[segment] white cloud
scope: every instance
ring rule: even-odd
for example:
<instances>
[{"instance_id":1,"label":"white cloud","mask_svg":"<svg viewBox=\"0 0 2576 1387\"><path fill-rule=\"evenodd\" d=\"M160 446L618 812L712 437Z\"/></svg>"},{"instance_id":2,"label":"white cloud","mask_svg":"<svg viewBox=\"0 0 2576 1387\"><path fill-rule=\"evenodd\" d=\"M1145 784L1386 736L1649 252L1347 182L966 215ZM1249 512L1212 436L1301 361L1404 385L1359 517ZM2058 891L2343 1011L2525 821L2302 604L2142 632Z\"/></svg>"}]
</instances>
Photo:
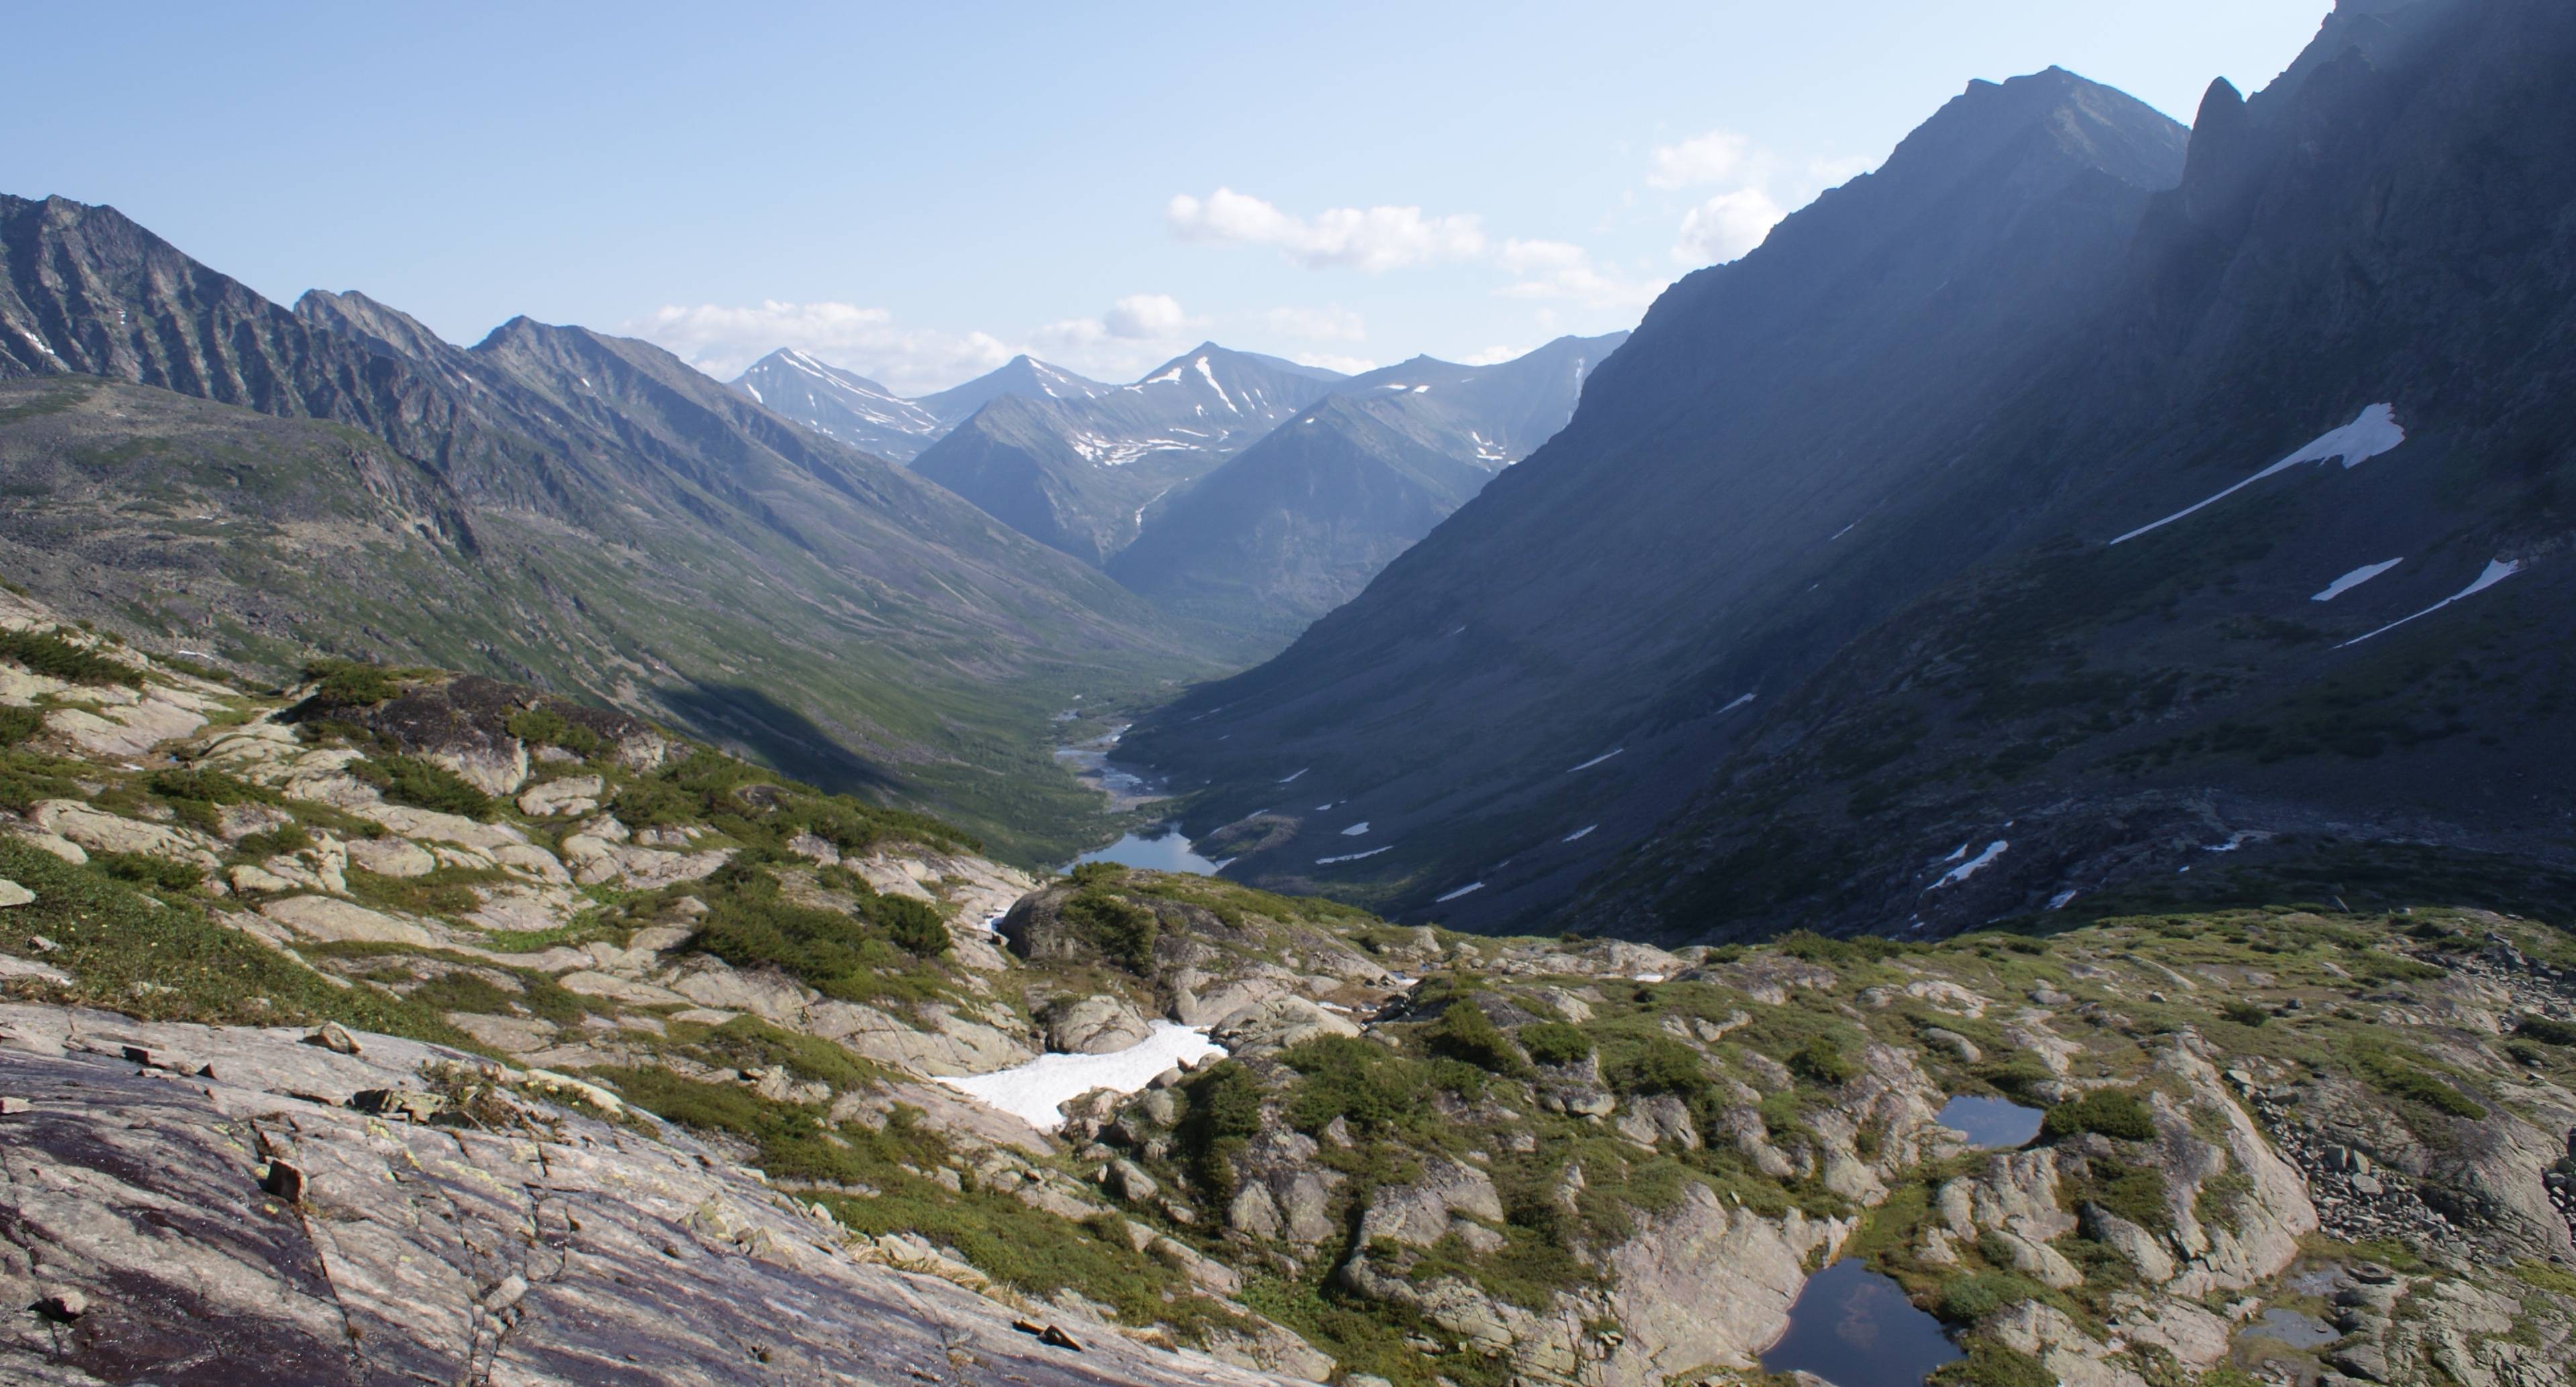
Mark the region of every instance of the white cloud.
<instances>
[{"instance_id":1,"label":"white cloud","mask_svg":"<svg viewBox=\"0 0 2576 1387\"><path fill-rule=\"evenodd\" d=\"M1165 294L1138 294L1119 299L1103 316L1102 323L1109 335L1127 339L1148 340L1171 337L1185 330L1191 321L1176 300Z\"/></svg>"},{"instance_id":2,"label":"white cloud","mask_svg":"<svg viewBox=\"0 0 2576 1387\"><path fill-rule=\"evenodd\" d=\"M1636 309L1651 303L1667 284L1659 280L1632 280L1596 267L1585 249L1562 241L1507 241L1495 257L1502 266L1520 278L1496 292L1503 297L1527 299L1566 299L1597 308Z\"/></svg>"},{"instance_id":3,"label":"white cloud","mask_svg":"<svg viewBox=\"0 0 2576 1387\"><path fill-rule=\"evenodd\" d=\"M1264 317L1273 330L1289 336L1311 341L1364 341L1367 336L1366 322L1361 314L1337 304L1321 307L1284 307L1271 310Z\"/></svg>"},{"instance_id":4,"label":"white cloud","mask_svg":"<svg viewBox=\"0 0 2576 1387\"><path fill-rule=\"evenodd\" d=\"M1647 182L1655 188L1669 190L1759 176L1768 159L1755 150L1748 137L1717 129L1672 145L1660 146L1652 151Z\"/></svg>"},{"instance_id":5,"label":"white cloud","mask_svg":"<svg viewBox=\"0 0 2576 1387\"><path fill-rule=\"evenodd\" d=\"M1737 259L1761 243L1786 213L1768 193L1758 188L1745 188L1712 197L1685 214L1672 254L1677 262L1692 265L1721 263Z\"/></svg>"},{"instance_id":6,"label":"white cloud","mask_svg":"<svg viewBox=\"0 0 2576 1387\"><path fill-rule=\"evenodd\" d=\"M1335 371L1345 375L1358 375L1377 369L1378 363L1372 360L1358 357L1325 353L1301 353L1290 358L1299 364Z\"/></svg>"},{"instance_id":7,"label":"white cloud","mask_svg":"<svg viewBox=\"0 0 2576 1387\"><path fill-rule=\"evenodd\" d=\"M667 305L621 326L621 331L661 345L709 375L729 381L758 358L781 347L794 348L877 380L899 393L920 393L949 385L998 366L1014 354L1011 347L985 332L958 333L900 327L887 310L836 302L795 303L770 300L753 306Z\"/></svg>"},{"instance_id":8,"label":"white cloud","mask_svg":"<svg viewBox=\"0 0 2576 1387\"><path fill-rule=\"evenodd\" d=\"M1374 272L1447 260L1473 259L1483 253L1487 242L1477 217L1470 215L1427 217L1419 207L1334 208L1307 218L1287 213L1267 201L1221 187L1204 200L1185 194L1172 197L1165 214L1172 233L1184 240L1260 245L1275 248L1310 268L1353 268Z\"/></svg>"}]
</instances>

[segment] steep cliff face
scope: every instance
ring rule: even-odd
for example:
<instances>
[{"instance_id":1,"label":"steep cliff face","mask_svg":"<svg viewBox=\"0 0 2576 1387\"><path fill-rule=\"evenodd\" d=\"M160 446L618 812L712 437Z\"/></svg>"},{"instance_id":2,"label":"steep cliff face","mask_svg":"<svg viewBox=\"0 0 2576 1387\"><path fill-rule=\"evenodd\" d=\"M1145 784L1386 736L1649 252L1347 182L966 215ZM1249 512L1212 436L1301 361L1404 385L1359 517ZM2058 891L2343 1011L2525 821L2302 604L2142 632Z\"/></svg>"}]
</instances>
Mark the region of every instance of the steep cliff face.
<instances>
[{"instance_id":1,"label":"steep cliff face","mask_svg":"<svg viewBox=\"0 0 2576 1387\"><path fill-rule=\"evenodd\" d=\"M2559 228L2576 206L2575 111L2557 75L2576 54L2576 20L2561 6L2496 3L2349 8L2279 84L2249 103L2213 87L2183 184L2147 215L2116 303L2069 359L1973 437L1977 454L2010 459L1998 488L1927 499L1910 524L1950 533L2019 507L2030 542L2006 561L1928 590L1778 702L1694 808L1591 894L1582 915L1682 934L1797 916L1837 926L1972 923L2110 892L2195 888L2219 871L2277 899L2293 879L2377 891L2353 864L2373 856L2401 873L2424 844L2490 854L2484 876L2498 903L2567 870L2563 787L2531 769L2576 754L2562 700L2571 468L2567 396L2576 260ZM1945 853L2001 848L1969 879ZM1853 575L1820 574L1822 604Z\"/></svg>"}]
</instances>

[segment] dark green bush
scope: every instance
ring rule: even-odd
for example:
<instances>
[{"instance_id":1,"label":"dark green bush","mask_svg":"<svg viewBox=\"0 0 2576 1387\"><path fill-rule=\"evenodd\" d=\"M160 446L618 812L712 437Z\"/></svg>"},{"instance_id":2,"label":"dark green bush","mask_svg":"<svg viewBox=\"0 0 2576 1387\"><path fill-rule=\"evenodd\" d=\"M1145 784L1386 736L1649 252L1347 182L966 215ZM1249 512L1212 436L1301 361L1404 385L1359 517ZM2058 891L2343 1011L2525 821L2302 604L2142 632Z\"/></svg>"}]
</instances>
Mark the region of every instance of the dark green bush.
<instances>
[{"instance_id":1,"label":"dark green bush","mask_svg":"<svg viewBox=\"0 0 2576 1387\"><path fill-rule=\"evenodd\" d=\"M540 707L516 712L504 724L510 735L532 745L553 746L586 758L596 755L606 747L606 740L596 732L569 721L551 709Z\"/></svg>"},{"instance_id":2,"label":"dark green bush","mask_svg":"<svg viewBox=\"0 0 2576 1387\"><path fill-rule=\"evenodd\" d=\"M918 968L918 955L894 943L891 929L875 917L881 912L892 918L915 920L919 917L891 906L892 897L865 898L857 915L785 901L777 878L759 865L735 861L705 879L697 893L710 909L688 946L741 968L774 966L831 997L866 1002L903 989L895 978Z\"/></svg>"},{"instance_id":3,"label":"dark green bush","mask_svg":"<svg viewBox=\"0 0 2576 1387\"><path fill-rule=\"evenodd\" d=\"M2051 1107L2043 1118L2040 1135L2043 1142L2053 1142L2082 1133L2094 1133L2122 1140L2152 1140L2156 1134L2149 1105L2133 1090L2102 1089Z\"/></svg>"},{"instance_id":4,"label":"dark green bush","mask_svg":"<svg viewBox=\"0 0 2576 1387\"><path fill-rule=\"evenodd\" d=\"M304 679L317 685L310 699L322 709L369 707L390 700L402 691L403 684L391 671L371 664L346 660L319 660L308 663L303 670Z\"/></svg>"},{"instance_id":5,"label":"dark green bush","mask_svg":"<svg viewBox=\"0 0 2576 1387\"><path fill-rule=\"evenodd\" d=\"M166 800L202 803L221 806L248 803L276 803L279 798L276 792L218 771L165 769L153 772L145 780L145 788Z\"/></svg>"},{"instance_id":6,"label":"dark green bush","mask_svg":"<svg viewBox=\"0 0 2576 1387\"><path fill-rule=\"evenodd\" d=\"M1546 1065L1561 1065L1578 1063L1593 1053L1594 1046L1589 1036L1578 1027L1564 1022L1542 1021L1523 1027L1517 1034L1518 1041L1533 1062Z\"/></svg>"},{"instance_id":7,"label":"dark green bush","mask_svg":"<svg viewBox=\"0 0 2576 1387\"><path fill-rule=\"evenodd\" d=\"M1262 1088L1249 1069L1239 1062L1228 1060L1194 1075L1181 1088L1187 1105L1177 1132L1179 1151L1197 1183L1223 1197L1230 1196L1236 1183L1231 1159L1262 1126Z\"/></svg>"},{"instance_id":8,"label":"dark green bush","mask_svg":"<svg viewBox=\"0 0 2576 1387\"><path fill-rule=\"evenodd\" d=\"M2559 1046L2576 1046L2576 1025L2537 1015L2527 1015L2520 1018L2515 1028L2514 1034L2547 1044Z\"/></svg>"},{"instance_id":9,"label":"dark green bush","mask_svg":"<svg viewBox=\"0 0 2576 1387\"><path fill-rule=\"evenodd\" d=\"M2001 1309L2044 1296L2044 1289L2032 1281L2008 1272L1986 1272L1957 1279L1945 1286L1937 1312L1942 1319L1959 1324L1972 1324Z\"/></svg>"},{"instance_id":10,"label":"dark green bush","mask_svg":"<svg viewBox=\"0 0 2576 1387\"><path fill-rule=\"evenodd\" d=\"M1415 1109L1424 1082L1418 1066L1380 1045L1351 1037L1329 1036L1300 1043L1283 1053L1280 1060L1302 1076L1288 1103L1289 1120L1302 1131L1318 1132L1338 1116L1363 1127L1385 1129Z\"/></svg>"},{"instance_id":11,"label":"dark green bush","mask_svg":"<svg viewBox=\"0 0 2576 1387\"><path fill-rule=\"evenodd\" d=\"M953 942L942 916L930 904L907 897L871 895L862 899L862 912L886 930L894 943L916 956L934 957L950 950Z\"/></svg>"},{"instance_id":12,"label":"dark green bush","mask_svg":"<svg viewBox=\"0 0 2576 1387\"><path fill-rule=\"evenodd\" d=\"M1849 1057L1833 1037L1820 1035L1812 1039L1791 1056L1788 1063L1793 1073L1825 1087L1839 1087L1859 1075L1861 1068L1859 1062Z\"/></svg>"},{"instance_id":13,"label":"dark green bush","mask_svg":"<svg viewBox=\"0 0 2576 1387\"><path fill-rule=\"evenodd\" d=\"M0 747L11 747L25 743L37 735L43 728L43 715L38 709L9 706L0 706Z\"/></svg>"},{"instance_id":14,"label":"dark green bush","mask_svg":"<svg viewBox=\"0 0 2576 1387\"><path fill-rule=\"evenodd\" d=\"M2057 1387L2058 1377L2038 1361L1994 1341L1981 1338L1969 1342L1965 1356L1935 1370L1926 1380L1927 1387Z\"/></svg>"},{"instance_id":15,"label":"dark green bush","mask_svg":"<svg viewBox=\"0 0 2576 1387\"><path fill-rule=\"evenodd\" d=\"M51 632L0 631L0 657L20 664L34 673L79 684L143 687L141 672Z\"/></svg>"},{"instance_id":16,"label":"dark green bush","mask_svg":"<svg viewBox=\"0 0 2576 1387\"><path fill-rule=\"evenodd\" d=\"M375 787L387 801L489 822L498 814L498 804L494 799L449 769L422 758L396 755L352 762L348 768L353 776Z\"/></svg>"},{"instance_id":17,"label":"dark green bush","mask_svg":"<svg viewBox=\"0 0 2576 1387\"><path fill-rule=\"evenodd\" d=\"M1694 1094L1707 1087L1708 1080L1702 1057L1694 1049L1669 1036L1648 1036L1626 1053L1610 1059L1603 1068L1613 1087L1626 1094L1672 1093L1682 1095Z\"/></svg>"},{"instance_id":18,"label":"dark green bush","mask_svg":"<svg viewBox=\"0 0 2576 1387\"><path fill-rule=\"evenodd\" d=\"M2226 1004L2221 1010L2221 1015L2225 1020L2241 1026L2258 1027L2265 1025L2271 1016L2262 1006L2247 1002L2236 1001Z\"/></svg>"},{"instance_id":19,"label":"dark green bush","mask_svg":"<svg viewBox=\"0 0 2576 1387\"><path fill-rule=\"evenodd\" d=\"M1471 998L1461 997L1450 1002L1439 1017L1422 1032L1425 1046L1432 1054L1468 1064L1488 1073L1512 1076L1526 1072L1527 1064L1511 1040Z\"/></svg>"},{"instance_id":20,"label":"dark green bush","mask_svg":"<svg viewBox=\"0 0 2576 1387\"><path fill-rule=\"evenodd\" d=\"M1059 909L1063 920L1084 940L1117 965L1142 977L1154 975L1154 950L1160 932L1156 913L1098 887L1087 887L1067 899Z\"/></svg>"},{"instance_id":21,"label":"dark green bush","mask_svg":"<svg viewBox=\"0 0 2576 1387\"><path fill-rule=\"evenodd\" d=\"M117 879L172 892L187 892L196 890L203 882L204 872L199 865L142 854L106 852L92 852L89 857L90 865Z\"/></svg>"}]
</instances>

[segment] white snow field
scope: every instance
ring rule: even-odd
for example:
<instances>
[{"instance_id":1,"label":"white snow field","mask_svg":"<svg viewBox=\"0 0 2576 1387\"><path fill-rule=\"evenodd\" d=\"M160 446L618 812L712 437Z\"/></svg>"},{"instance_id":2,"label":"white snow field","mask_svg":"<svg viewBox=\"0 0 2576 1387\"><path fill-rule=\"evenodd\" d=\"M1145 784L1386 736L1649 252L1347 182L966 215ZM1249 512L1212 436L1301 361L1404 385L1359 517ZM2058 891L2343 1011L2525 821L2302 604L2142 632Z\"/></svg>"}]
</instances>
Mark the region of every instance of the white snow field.
<instances>
[{"instance_id":1,"label":"white snow field","mask_svg":"<svg viewBox=\"0 0 2576 1387\"><path fill-rule=\"evenodd\" d=\"M2306 447L2258 473L2194 505L2114 539L2111 544L2118 545L2180 520L2258 482L2303 464L2340 461L2347 470L2396 448L2407 439L2404 431L2394 418L2394 405L2382 404L2368 405L2352 423L2320 437Z\"/></svg>"},{"instance_id":2,"label":"white snow field","mask_svg":"<svg viewBox=\"0 0 2576 1387\"><path fill-rule=\"evenodd\" d=\"M1934 883L1932 890L1966 881L1990 865L2008 849L2009 843L2005 840L1994 840L1978 856L1955 867Z\"/></svg>"},{"instance_id":3,"label":"white snow field","mask_svg":"<svg viewBox=\"0 0 2576 1387\"><path fill-rule=\"evenodd\" d=\"M1156 1020L1147 1039L1125 1050L1101 1055L1050 1053L1015 1067L983 1075L941 1078L936 1081L998 1110L1018 1116L1042 1132L1054 1132L1065 1121L1060 1105L1094 1089L1107 1088L1123 1095L1140 1091L1158 1076L1177 1065L1228 1052L1208 1039L1206 1029L1186 1027L1166 1020Z\"/></svg>"},{"instance_id":4,"label":"white snow field","mask_svg":"<svg viewBox=\"0 0 2576 1387\"><path fill-rule=\"evenodd\" d=\"M2318 602L2329 602L2358 586L2399 566L2404 561L2402 557L2361 567L2338 578L2324 590L2314 595L2311 600Z\"/></svg>"},{"instance_id":5,"label":"white snow field","mask_svg":"<svg viewBox=\"0 0 2576 1387\"><path fill-rule=\"evenodd\" d=\"M2494 586L2521 571L2523 564L2519 561L2497 559L2492 561L2477 579L2459 593L2421 611L2346 642L2336 648L2349 648L2435 612Z\"/></svg>"}]
</instances>

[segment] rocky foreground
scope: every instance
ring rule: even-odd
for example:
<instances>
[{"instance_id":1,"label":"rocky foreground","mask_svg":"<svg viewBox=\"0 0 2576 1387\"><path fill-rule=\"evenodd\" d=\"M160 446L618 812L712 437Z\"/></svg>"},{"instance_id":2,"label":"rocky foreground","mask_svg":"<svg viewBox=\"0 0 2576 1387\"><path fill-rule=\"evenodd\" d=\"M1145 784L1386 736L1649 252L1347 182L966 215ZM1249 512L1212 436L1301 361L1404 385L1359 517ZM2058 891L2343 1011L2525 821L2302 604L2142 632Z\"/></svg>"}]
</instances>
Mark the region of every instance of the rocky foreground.
<instances>
[{"instance_id":1,"label":"rocky foreground","mask_svg":"<svg viewBox=\"0 0 2576 1387\"><path fill-rule=\"evenodd\" d=\"M276 695L161 664L0 598L0 1316L0 1382L1240 1382L1677 1384L1752 1378L1811 1273L1846 1256L1894 1276L1968 1351L1941 1379L1972 1387L2566 1383L2576 1312L2569 1136L2576 1130L2576 947L2551 925L2429 902L2386 917L2320 904L2062 915L1930 944L1816 938L1677 954L1614 941L1491 939L1393 927L1348 907L1115 868L1044 880L992 862L951 829L787 782L632 720L486 680L335 665ZM1176 1023L1226 1053L1083 1094L1034 1126L940 1082L1138 1053ZM2026 1146L1983 1150L1940 1120L1955 1095L2005 1097L2045 1114Z\"/></svg>"}]
</instances>

